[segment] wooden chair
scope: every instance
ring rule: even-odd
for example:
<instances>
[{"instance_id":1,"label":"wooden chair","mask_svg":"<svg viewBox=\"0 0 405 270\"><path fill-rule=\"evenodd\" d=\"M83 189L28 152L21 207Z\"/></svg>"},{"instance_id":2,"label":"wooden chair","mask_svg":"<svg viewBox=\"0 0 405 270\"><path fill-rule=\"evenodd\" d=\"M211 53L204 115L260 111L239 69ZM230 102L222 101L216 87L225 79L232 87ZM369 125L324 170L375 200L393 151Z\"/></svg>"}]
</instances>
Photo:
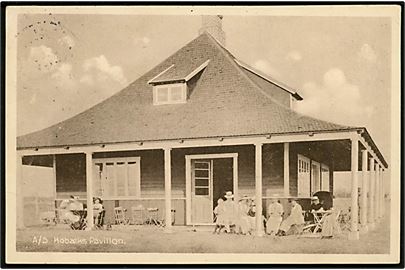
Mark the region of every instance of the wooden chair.
<instances>
[{"instance_id":1,"label":"wooden chair","mask_svg":"<svg viewBox=\"0 0 405 270\"><path fill-rule=\"evenodd\" d=\"M320 237L320 233L326 216L332 214L334 214L330 211L323 211L321 212L315 212L313 213L314 219L314 223L307 225L303 227L301 232L300 237Z\"/></svg>"},{"instance_id":2,"label":"wooden chair","mask_svg":"<svg viewBox=\"0 0 405 270\"><path fill-rule=\"evenodd\" d=\"M157 208L147 208L147 214L146 223L152 225L163 226L163 221L159 219L159 209Z\"/></svg>"},{"instance_id":3,"label":"wooden chair","mask_svg":"<svg viewBox=\"0 0 405 270\"><path fill-rule=\"evenodd\" d=\"M129 220L126 216L126 209L125 209L122 207L115 207L114 210L115 224L120 225L125 225L129 224Z\"/></svg>"}]
</instances>

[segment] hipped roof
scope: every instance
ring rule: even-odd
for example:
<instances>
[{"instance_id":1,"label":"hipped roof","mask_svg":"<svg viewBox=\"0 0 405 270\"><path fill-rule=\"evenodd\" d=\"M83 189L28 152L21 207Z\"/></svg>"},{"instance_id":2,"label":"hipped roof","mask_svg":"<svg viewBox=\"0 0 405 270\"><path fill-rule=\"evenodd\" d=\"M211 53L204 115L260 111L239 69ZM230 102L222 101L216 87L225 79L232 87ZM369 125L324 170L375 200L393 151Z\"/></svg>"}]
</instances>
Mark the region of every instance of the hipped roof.
<instances>
[{"instance_id":1,"label":"hipped roof","mask_svg":"<svg viewBox=\"0 0 405 270\"><path fill-rule=\"evenodd\" d=\"M267 94L263 86L256 83L248 76L232 55L207 33L203 33L171 56L116 94L91 108L71 118L47 128L17 138L17 148L55 147L145 141L255 135L350 130L359 128L340 125L302 115L279 103ZM153 105L153 87L148 82L167 69L174 65L183 75L208 60L208 65L196 76L200 77L192 85L189 98L185 104L161 105Z\"/></svg>"}]
</instances>

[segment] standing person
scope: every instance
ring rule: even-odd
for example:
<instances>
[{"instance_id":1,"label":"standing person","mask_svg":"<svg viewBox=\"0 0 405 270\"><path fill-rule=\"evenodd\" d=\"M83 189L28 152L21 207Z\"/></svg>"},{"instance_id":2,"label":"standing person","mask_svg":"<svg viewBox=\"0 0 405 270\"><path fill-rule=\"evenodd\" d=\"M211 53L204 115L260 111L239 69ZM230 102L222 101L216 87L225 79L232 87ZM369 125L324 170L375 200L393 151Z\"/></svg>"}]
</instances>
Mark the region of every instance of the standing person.
<instances>
[{"instance_id":1,"label":"standing person","mask_svg":"<svg viewBox=\"0 0 405 270\"><path fill-rule=\"evenodd\" d=\"M266 224L266 233L271 235L273 234L275 235L278 231L280 227L280 225L282 221L282 216L284 211L282 206L277 199L273 198L267 208L267 214L268 218Z\"/></svg>"},{"instance_id":2,"label":"standing person","mask_svg":"<svg viewBox=\"0 0 405 270\"><path fill-rule=\"evenodd\" d=\"M248 212L249 210L249 203L248 198L245 194L240 200L238 206L238 218L236 226L237 227L236 229L237 233L240 233L244 235L248 233L250 228Z\"/></svg>"},{"instance_id":3,"label":"standing person","mask_svg":"<svg viewBox=\"0 0 405 270\"><path fill-rule=\"evenodd\" d=\"M237 211L233 198L234 196L231 191L227 191L224 197L226 199L223 204L224 208L224 216L225 230L228 234L229 233L234 231L235 223Z\"/></svg>"},{"instance_id":4,"label":"standing person","mask_svg":"<svg viewBox=\"0 0 405 270\"><path fill-rule=\"evenodd\" d=\"M223 204L224 202L222 198L219 198L217 201L217 205L214 210L215 220L216 225L213 233L217 233L219 234L224 227L225 226L224 217L224 208Z\"/></svg>"},{"instance_id":5,"label":"standing person","mask_svg":"<svg viewBox=\"0 0 405 270\"><path fill-rule=\"evenodd\" d=\"M300 204L295 199L290 200L292 207L290 215L282 222L279 230L277 234L275 235L280 236L285 236L287 231L294 225L300 225L304 223L304 218L302 212L302 208Z\"/></svg>"},{"instance_id":6,"label":"standing person","mask_svg":"<svg viewBox=\"0 0 405 270\"><path fill-rule=\"evenodd\" d=\"M93 213L94 223L97 227L101 228L103 226L104 212L104 206L103 206L101 198L97 197L93 198Z\"/></svg>"}]
</instances>

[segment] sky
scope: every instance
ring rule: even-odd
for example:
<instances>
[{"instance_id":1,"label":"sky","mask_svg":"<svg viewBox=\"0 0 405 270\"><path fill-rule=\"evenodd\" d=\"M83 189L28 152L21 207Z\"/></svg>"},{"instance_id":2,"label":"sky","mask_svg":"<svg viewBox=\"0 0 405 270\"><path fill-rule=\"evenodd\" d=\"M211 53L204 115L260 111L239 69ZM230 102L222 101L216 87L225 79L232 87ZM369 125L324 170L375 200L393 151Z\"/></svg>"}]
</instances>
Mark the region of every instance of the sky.
<instances>
[{"instance_id":1,"label":"sky","mask_svg":"<svg viewBox=\"0 0 405 270\"><path fill-rule=\"evenodd\" d=\"M321 119L345 125L366 127L384 156L389 161L390 140L391 48L391 22L389 18L377 17L242 16L223 16L223 29L226 34L226 47L234 56L274 78L295 89L305 99L297 103L296 111ZM17 134L21 135L42 129L73 116L104 100L122 89L196 37L201 24L201 16L122 15L50 14L20 14L18 18L17 51Z\"/></svg>"}]
</instances>

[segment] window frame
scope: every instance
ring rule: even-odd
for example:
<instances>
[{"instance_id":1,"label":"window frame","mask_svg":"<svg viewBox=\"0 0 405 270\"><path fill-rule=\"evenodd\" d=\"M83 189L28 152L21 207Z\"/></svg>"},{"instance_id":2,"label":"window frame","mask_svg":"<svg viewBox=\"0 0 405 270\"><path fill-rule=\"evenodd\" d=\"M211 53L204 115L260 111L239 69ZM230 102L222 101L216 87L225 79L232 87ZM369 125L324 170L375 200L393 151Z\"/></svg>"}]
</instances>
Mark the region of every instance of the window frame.
<instances>
[{"instance_id":1,"label":"window frame","mask_svg":"<svg viewBox=\"0 0 405 270\"><path fill-rule=\"evenodd\" d=\"M141 172L141 159L138 155L134 157L128 157L106 158L101 158L93 159L93 168L97 168L97 164L103 164L103 170L101 174L100 184L102 187L102 182L106 171L107 163L113 163L114 177L114 189L110 191L114 193L114 194L105 195L104 190L102 190L102 195L103 200L114 200L129 199L127 198L134 199L141 199L141 183L142 179ZM118 183L116 178L117 176L117 163L121 163L123 162L126 169L125 172L124 187L124 191L125 195L117 195L118 189ZM129 195L130 191L129 187L130 187L128 164L133 162L135 162L138 164L139 168L135 182L133 186L135 187L135 195ZM93 175L93 189L96 180Z\"/></svg>"},{"instance_id":2,"label":"window frame","mask_svg":"<svg viewBox=\"0 0 405 270\"><path fill-rule=\"evenodd\" d=\"M153 88L153 104L155 105L176 104L186 103L187 99L187 84L185 83L169 83L171 84L166 84L154 85ZM158 100L158 90L163 88L167 88L168 90L168 100L163 102L159 101ZM172 89L177 87L181 87L181 99L179 100L173 100L172 97Z\"/></svg>"}]
</instances>

